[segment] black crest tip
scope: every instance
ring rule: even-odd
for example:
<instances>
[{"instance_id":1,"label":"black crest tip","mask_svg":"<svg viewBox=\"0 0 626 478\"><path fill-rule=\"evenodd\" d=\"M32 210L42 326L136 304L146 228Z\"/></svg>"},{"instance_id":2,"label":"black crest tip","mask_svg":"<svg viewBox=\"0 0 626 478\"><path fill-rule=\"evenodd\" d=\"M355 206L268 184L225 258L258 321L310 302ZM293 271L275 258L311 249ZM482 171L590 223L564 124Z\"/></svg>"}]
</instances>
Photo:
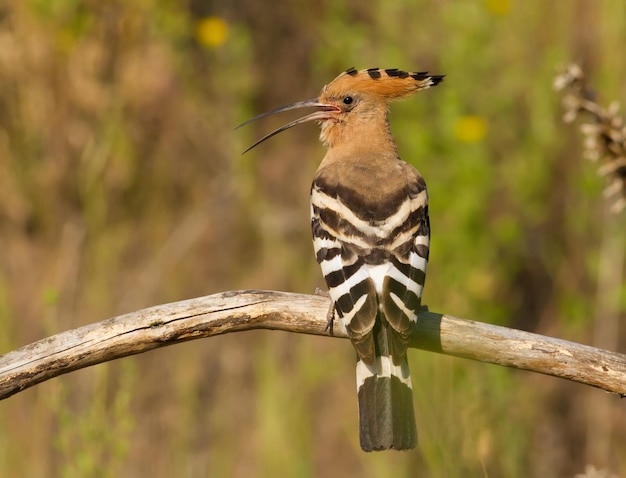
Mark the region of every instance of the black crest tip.
<instances>
[{"instance_id":1,"label":"black crest tip","mask_svg":"<svg viewBox=\"0 0 626 478\"><path fill-rule=\"evenodd\" d=\"M415 72L410 74L411 78L412 78L417 81L421 81L429 78L428 72Z\"/></svg>"},{"instance_id":2,"label":"black crest tip","mask_svg":"<svg viewBox=\"0 0 626 478\"><path fill-rule=\"evenodd\" d=\"M378 79L382 76L379 68L371 68L366 70L369 76L373 79Z\"/></svg>"},{"instance_id":3,"label":"black crest tip","mask_svg":"<svg viewBox=\"0 0 626 478\"><path fill-rule=\"evenodd\" d=\"M434 86L442 82L445 76L446 75L434 75L430 77L430 78L432 85L433 86Z\"/></svg>"}]
</instances>

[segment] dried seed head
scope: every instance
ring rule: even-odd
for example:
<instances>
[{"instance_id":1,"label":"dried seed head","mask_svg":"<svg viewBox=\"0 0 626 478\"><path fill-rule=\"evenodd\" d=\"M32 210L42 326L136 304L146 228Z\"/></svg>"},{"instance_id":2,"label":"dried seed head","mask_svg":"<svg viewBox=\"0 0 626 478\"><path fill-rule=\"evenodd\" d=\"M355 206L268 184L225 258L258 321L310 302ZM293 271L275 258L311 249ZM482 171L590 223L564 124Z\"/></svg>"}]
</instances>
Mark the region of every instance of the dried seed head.
<instances>
[{"instance_id":1,"label":"dried seed head","mask_svg":"<svg viewBox=\"0 0 626 478\"><path fill-rule=\"evenodd\" d=\"M626 130L623 119L619 114L619 103L612 102L606 110L595 101L593 92L588 88L583 71L577 64L567 65L555 79L554 83L555 89L568 92L564 95L562 102L565 112L562 119L568 123L583 115L583 123L579 129L584 137L583 146L583 156L591 161L600 162L598 173L607 179L607 185L603 195L611 202L611 211L620 212L626 205Z\"/></svg>"}]
</instances>

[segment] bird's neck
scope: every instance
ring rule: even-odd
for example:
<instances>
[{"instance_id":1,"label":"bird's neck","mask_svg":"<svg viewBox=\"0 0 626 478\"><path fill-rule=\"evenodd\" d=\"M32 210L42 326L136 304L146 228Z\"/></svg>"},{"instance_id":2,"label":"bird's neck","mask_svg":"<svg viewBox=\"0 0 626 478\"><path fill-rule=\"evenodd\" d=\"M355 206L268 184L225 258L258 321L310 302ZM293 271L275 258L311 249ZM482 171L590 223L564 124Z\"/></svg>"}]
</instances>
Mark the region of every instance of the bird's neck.
<instances>
[{"instance_id":1,"label":"bird's neck","mask_svg":"<svg viewBox=\"0 0 626 478\"><path fill-rule=\"evenodd\" d=\"M335 122L331 120L323 123L320 138L327 147L329 154L335 154L343 156L365 152L369 155L373 153L380 153L397 157L397 147L391 131L386 111L382 114L356 118L349 121L341 121Z\"/></svg>"}]
</instances>

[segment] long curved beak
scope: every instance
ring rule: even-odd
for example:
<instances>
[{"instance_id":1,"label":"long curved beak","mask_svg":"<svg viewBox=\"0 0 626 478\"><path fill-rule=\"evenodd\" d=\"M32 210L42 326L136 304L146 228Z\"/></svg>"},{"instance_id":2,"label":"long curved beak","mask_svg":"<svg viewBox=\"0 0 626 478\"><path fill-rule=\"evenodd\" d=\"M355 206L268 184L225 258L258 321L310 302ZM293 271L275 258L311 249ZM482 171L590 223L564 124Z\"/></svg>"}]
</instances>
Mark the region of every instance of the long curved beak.
<instances>
[{"instance_id":1,"label":"long curved beak","mask_svg":"<svg viewBox=\"0 0 626 478\"><path fill-rule=\"evenodd\" d=\"M310 107L320 108L321 109L305 116L290 122L264 136L257 141L245 150L242 154L244 154L268 139L292 127L306 122L318 120L323 120L331 118L331 112L337 113L341 111L338 107L326 104L320 102L318 98L302 101L281 107L259 115L238 125L235 130L250 123L268 116L295 109Z\"/></svg>"}]
</instances>

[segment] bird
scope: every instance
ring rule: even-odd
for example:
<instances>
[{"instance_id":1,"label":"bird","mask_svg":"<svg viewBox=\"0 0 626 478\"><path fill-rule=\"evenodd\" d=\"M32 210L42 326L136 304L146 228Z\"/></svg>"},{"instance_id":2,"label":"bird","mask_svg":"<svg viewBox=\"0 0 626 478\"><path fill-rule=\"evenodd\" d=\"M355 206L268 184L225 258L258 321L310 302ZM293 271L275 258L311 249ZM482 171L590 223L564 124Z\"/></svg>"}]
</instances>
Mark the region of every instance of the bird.
<instances>
[{"instance_id":1,"label":"bird","mask_svg":"<svg viewBox=\"0 0 626 478\"><path fill-rule=\"evenodd\" d=\"M369 68L361 70L351 67L322 88L317 98L296 102L259 115L243 123L239 127L268 116L295 109L314 108L313 112L290 122L264 136L249 147L244 153L283 131L306 122L315 121L321 126L320 139L326 148L326 153L315 174L310 191L311 226L315 256L321 268L332 303L328 316L331 333L334 319L342 322L356 351L357 359L356 367L360 445L364 451L407 450L417 447L417 434L407 350L420 307L430 249L430 227L427 186L417 169L401 159L389 124L389 103L441 83L445 76L394 69Z\"/></svg>"}]
</instances>

